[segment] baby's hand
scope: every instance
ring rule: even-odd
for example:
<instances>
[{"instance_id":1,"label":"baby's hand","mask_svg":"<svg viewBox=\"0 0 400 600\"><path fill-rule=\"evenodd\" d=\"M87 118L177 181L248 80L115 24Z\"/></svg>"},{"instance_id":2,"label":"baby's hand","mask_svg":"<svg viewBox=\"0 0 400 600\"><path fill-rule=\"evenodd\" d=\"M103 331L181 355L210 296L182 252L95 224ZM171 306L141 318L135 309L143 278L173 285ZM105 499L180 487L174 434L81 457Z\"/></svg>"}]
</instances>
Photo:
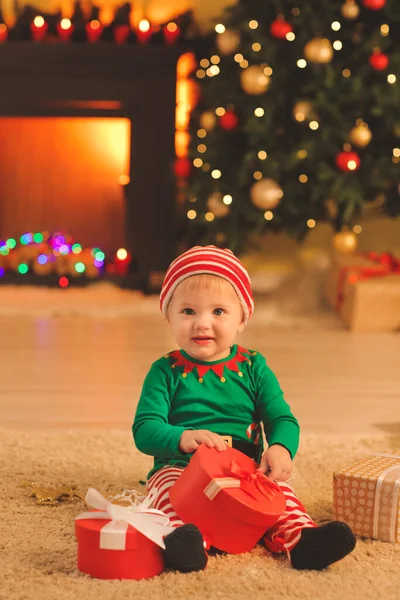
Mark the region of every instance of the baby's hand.
<instances>
[{"instance_id":1,"label":"baby's hand","mask_svg":"<svg viewBox=\"0 0 400 600\"><path fill-rule=\"evenodd\" d=\"M269 447L263 454L259 466L257 470L267 474L267 475L271 480L282 481L288 480L292 471L293 462L289 451L283 446L277 444Z\"/></svg>"},{"instance_id":2,"label":"baby's hand","mask_svg":"<svg viewBox=\"0 0 400 600\"><path fill-rule=\"evenodd\" d=\"M224 451L227 447L225 440L220 435L207 430L185 430L181 436L179 444L179 450L183 453L192 453L203 443L210 448L215 447L219 451Z\"/></svg>"}]
</instances>

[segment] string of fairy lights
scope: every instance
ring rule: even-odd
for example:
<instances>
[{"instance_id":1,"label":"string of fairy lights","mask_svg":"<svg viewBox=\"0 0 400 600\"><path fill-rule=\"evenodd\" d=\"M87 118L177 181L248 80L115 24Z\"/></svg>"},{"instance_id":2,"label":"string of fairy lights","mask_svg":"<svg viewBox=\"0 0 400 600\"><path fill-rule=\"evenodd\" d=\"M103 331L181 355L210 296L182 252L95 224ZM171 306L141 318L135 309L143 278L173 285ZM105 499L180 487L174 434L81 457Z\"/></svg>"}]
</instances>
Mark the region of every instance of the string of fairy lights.
<instances>
[{"instance_id":1,"label":"string of fairy lights","mask_svg":"<svg viewBox=\"0 0 400 600\"><path fill-rule=\"evenodd\" d=\"M274 70L267 64L259 65L254 64L240 52L237 52L241 42L240 32L228 28L221 22L215 26L217 48L222 55L231 55L242 71L239 74L241 87L247 94L255 96L263 94L269 87ZM219 106L212 110L207 110L200 115L197 137L199 141L197 148L198 155L192 161L194 167L210 174L214 180L220 180L224 177L220 169L214 168L207 160L207 137L217 124L226 131L235 129L240 121L231 105L229 107ZM335 53L342 51L343 43L339 35L342 25L340 21L336 20L331 23L331 30L339 34L334 41L318 36L308 42L303 49L304 56L297 59L296 64L299 69L306 69L309 63L330 63ZM262 171L257 169L252 174L255 181L250 191L251 199L256 206L265 210L264 215L265 220L270 221L275 217L273 210L283 198L283 191L274 179L264 179ZM220 194L213 192L207 202L208 211L204 215L205 220L209 222L226 215L234 199L231 194ZM310 130L317 131L320 127L318 116L314 116L311 101L298 101L293 108L293 117L299 123L306 122ZM360 165L360 157L352 148L351 143L345 143L336 158L336 166L343 171L356 171ZM197 80L221 76L221 56L216 53L209 58L201 58L196 73ZM372 138L372 133L367 124L359 117L349 135L349 140L358 148L366 147ZM292 25L280 16L269 26L272 36L293 42L296 38ZM370 68L380 71L387 69L389 65L389 58L376 46L369 57ZM341 9L343 17L350 20L356 19L360 10L355 0L346 0ZM384 5L384 0L363 0L364 7L376 10ZM387 37L390 32L390 26L385 23L380 26L380 36ZM185 215L190 221L200 216L194 208L190 208ZM259 52L262 48L262 39L252 42L251 48L253 52ZM400 160L400 147L393 148L392 161L397 164ZM258 160L263 161L268 159L268 153L262 148L257 151ZM261 119L266 112L260 105L254 109L254 116ZM256 19L251 19L248 23L248 29L255 31L260 27ZM389 73L386 78L388 85L396 84L395 73ZM306 184L308 180L307 173L301 173L298 178L300 184ZM297 152L298 159L305 159L308 153L304 148ZM352 77L350 68L344 68L341 73L344 78ZM316 219L309 218L306 226L311 229L316 226ZM363 230L360 224L353 227L353 233L359 234ZM301 10L295 7L292 11L293 16L298 16ZM333 212L335 208L332 202L327 211ZM189 202L196 202L196 197L190 197ZM379 7L371 4L381 1Z\"/></svg>"},{"instance_id":2,"label":"string of fairy lights","mask_svg":"<svg viewBox=\"0 0 400 600\"><path fill-rule=\"evenodd\" d=\"M117 23L113 26L112 31L113 41L119 44L129 43L133 40L143 45L153 41L156 34L161 33L163 42L168 45L172 45L178 42L183 33L182 29L176 22L172 21L159 25L152 23L148 19L142 18L136 27L128 23ZM56 38L63 42L74 42L73 37L77 29L72 20L66 17L61 17L57 23L54 32L50 31L49 24L41 14L37 14L29 24L29 35L30 39L36 42L41 42ZM84 34L88 42L92 43L101 42L105 31L108 26L98 18L89 18L80 28ZM9 26L4 22L2 22L2 15L0 9L0 43L5 42L8 40L16 27Z\"/></svg>"},{"instance_id":3,"label":"string of fairy lights","mask_svg":"<svg viewBox=\"0 0 400 600\"><path fill-rule=\"evenodd\" d=\"M125 275L131 259L130 253L125 248L120 248L111 259L106 262L106 255L99 247L84 247L67 234L59 232L50 233L45 231L42 232L26 232L18 237L10 237L0 242L0 280L5 280L8 274L24 276L30 274L44 278L51 276L56 277L58 285L62 288L68 287L72 280L76 281L83 278L93 280L106 274Z\"/></svg>"}]
</instances>

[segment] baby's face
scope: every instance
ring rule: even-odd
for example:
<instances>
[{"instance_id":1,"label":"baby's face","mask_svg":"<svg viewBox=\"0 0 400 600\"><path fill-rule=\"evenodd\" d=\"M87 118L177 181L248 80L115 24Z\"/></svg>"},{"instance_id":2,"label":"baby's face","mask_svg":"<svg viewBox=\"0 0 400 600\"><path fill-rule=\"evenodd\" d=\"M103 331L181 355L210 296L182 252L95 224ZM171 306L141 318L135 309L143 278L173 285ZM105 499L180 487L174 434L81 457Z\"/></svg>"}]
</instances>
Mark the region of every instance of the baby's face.
<instances>
[{"instance_id":1,"label":"baby's face","mask_svg":"<svg viewBox=\"0 0 400 600\"><path fill-rule=\"evenodd\" d=\"M227 357L238 333L244 329L244 319L242 307L234 289L227 281L221 280L218 286L209 285L196 286L184 285L189 280L185 280L176 288L168 309L168 320L177 344L194 359L205 361L216 361Z\"/></svg>"}]
</instances>

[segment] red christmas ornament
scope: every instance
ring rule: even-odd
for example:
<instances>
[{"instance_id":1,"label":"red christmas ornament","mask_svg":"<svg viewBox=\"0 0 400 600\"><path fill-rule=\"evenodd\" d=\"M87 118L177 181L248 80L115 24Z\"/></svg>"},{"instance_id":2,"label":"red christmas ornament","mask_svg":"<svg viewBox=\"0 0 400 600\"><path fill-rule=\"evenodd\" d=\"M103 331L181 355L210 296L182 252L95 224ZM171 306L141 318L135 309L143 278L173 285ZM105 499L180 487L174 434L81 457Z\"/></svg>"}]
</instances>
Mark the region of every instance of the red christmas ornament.
<instances>
[{"instance_id":1,"label":"red christmas ornament","mask_svg":"<svg viewBox=\"0 0 400 600\"><path fill-rule=\"evenodd\" d=\"M378 10L382 9L385 5L386 4L386 0L363 0L362 3L365 8L372 10Z\"/></svg>"},{"instance_id":2,"label":"red christmas ornament","mask_svg":"<svg viewBox=\"0 0 400 600\"><path fill-rule=\"evenodd\" d=\"M191 161L186 157L180 157L175 160L174 167L174 172L177 178L185 179L189 177L191 171L192 165Z\"/></svg>"},{"instance_id":3,"label":"red christmas ornament","mask_svg":"<svg viewBox=\"0 0 400 600\"><path fill-rule=\"evenodd\" d=\"M372 67L376 70L384 70L388 67L389 61L388 56L379 50L375 50L373 54L369 57L369 62Z\"/></svg>"},{"instance_id":4,"label":"red christmas ornament","mask_svg":"<svg viewBox=\"0 0 400 600\"><path fill-rule=\"evenodd\" d=\"M239 121L238 117L234 111L232 110L228 110L220 117L219 118L219 123L222 129L229 131L237 128Z\"/></svg>"},{"instance_id":5,"label":"red christmas ornament","mask_svg":"<svg viewBox=\"0 0 400 600\"><path fill-rule=\"evenodd\" d=\"M345 171L350 171L348 172L354 171L358 169L360 165L360 159L359 155L355 152L351 151L342 151L337 155L336 160L336 164L340 170Z\"/></svg>"},{"instance_id":6,"label":"red christmas ornament","mask_svg":"<svg viewBox=\"0 0 400 600\"><path fill-rule=\"evenodd\" d=\"M293 31L292 25L286 21L282 18L278 18L278 19L272 22L270 26L270 31L273 36L279 39L284 39L288 33Z\"/></svg>"}]
</instances>

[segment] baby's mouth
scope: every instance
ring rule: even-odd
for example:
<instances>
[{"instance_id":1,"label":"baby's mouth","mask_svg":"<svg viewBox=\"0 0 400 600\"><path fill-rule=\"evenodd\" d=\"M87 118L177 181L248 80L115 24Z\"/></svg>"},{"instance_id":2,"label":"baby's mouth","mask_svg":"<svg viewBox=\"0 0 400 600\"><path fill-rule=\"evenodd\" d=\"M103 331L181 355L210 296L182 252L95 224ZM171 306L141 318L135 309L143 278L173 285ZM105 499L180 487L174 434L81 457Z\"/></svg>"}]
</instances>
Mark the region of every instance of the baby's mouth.
<instances>
[{"instance_id":1,"label":"baby's mouth","mask_svg":"<svg viewBox=\"0 0 400 600\"><path fill-rule=\"evenodd\" d=\"M193 337L192 340L196 343L200 345L204 345L213 341L213 338L209 337Z\"/></svg>"}]
</instances>

